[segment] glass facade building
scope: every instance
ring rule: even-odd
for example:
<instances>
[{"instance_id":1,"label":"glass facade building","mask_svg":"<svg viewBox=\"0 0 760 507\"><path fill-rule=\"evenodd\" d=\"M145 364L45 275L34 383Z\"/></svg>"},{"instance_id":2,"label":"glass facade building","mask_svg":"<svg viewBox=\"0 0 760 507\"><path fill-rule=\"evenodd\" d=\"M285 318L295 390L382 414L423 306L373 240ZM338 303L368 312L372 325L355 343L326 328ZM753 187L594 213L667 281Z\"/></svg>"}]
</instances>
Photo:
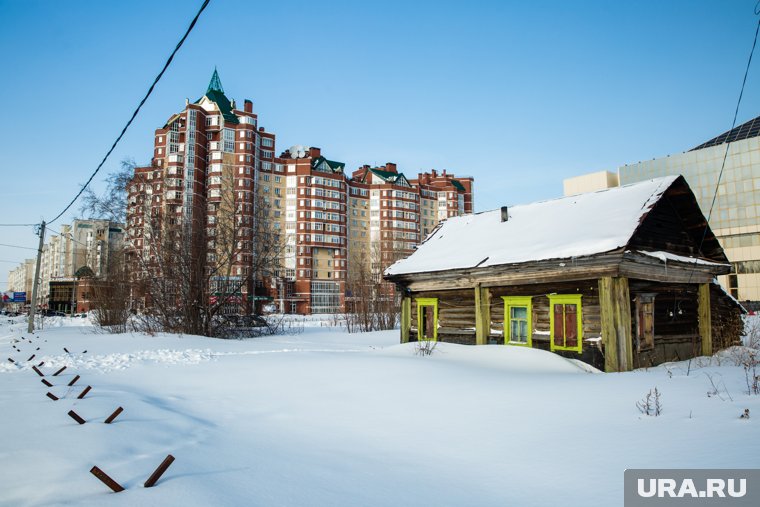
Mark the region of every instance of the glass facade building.
<instances>
[{"instance_id":1,"label":"glass facade building","mask_svg":"<svg viewBox=\"0 0 760 507\"><path fill-rule=\"evenodd\" d=\"M647 161L622 166L618 170L619 184L623 185L663 176L680 174L684 176L695 195L704 214L708 218L712 230L718 238L734 268L734 274L721 277L720 283L735 297L743 302L747 301L760 302L760 116L687 152ZM723 173L715 194L716 186L723 166Z\"/></svg>"}]
</instances>

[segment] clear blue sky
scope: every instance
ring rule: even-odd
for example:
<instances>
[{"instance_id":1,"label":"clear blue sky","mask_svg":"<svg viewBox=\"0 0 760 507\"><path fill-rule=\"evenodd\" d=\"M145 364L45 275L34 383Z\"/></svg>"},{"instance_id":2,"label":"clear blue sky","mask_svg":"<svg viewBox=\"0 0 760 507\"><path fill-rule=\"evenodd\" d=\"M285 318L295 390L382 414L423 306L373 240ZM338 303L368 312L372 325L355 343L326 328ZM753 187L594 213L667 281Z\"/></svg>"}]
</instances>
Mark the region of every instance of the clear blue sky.
<instances>
[{"instance_id":1,"label":"clear blue sky","mask_svg":"<svg viewBox=\"0 0 760 507\"><path fill-rule=\"evenodd\" d=\"M434 168L476 177L475 200L477 211L562 195L562 178L683 151L729 129L757 20L754 0L713 0L620 2L606 1L338 2L211 0L199 23L101 173L104 178L127 156L148 163L152 152L153 130L204 92L215 65L229 98L252 99L261 124L277 134L278 151L296 143L320 147L328 158L346 162L348 171L362 164L396 162L407 175ZM0 23L2 120L0 124L2 223L49 221L65 207L100 161L199 7L201 0L130 1L124 2L0 0ZM760 115L759 53L749 75L739 122ZM0 288L4 288L11 262L34 256L34 251L0 246ZM0 228L0 243L37 247L31 228ZM53 225L53 230L74 218L72 213Z\"/></svg>"}]
</instances>

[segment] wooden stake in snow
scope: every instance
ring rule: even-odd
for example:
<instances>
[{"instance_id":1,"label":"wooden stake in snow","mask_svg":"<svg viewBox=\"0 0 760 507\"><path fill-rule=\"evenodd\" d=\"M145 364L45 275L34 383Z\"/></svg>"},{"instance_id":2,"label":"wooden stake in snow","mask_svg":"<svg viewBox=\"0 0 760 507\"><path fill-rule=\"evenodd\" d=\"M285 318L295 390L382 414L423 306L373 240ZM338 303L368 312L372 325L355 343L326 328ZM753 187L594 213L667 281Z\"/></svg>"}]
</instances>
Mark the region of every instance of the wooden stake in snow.
<instances>
[{"instance_id":1,"label":"wooden stake in snow","mask_svg":"<svg viewBox=\"0 0 760 507\"><path fill-rule=\"evenodd\" d=\"M176 459L171 455L169 454L158 467L148 479L144 484L145 488L153 487L163 474L173 462Z\"/></svg>"},{"instance_id":2,"label":"wooden stake in snow","mask_svg":"<svg viewBox=\"0 0 760 507\"><path fill-rule=\"evenodd\" d=\"M27 361L31 361L33 358L34 360L35 354L32 354L27 360Z\"/></svg>"},{"instance_id":3,"label":"wooden stake in snow","mask_svg":"<svg viewBox=\"0 0 760 507\"><path fill-rule=\"evenodd\" d=\"M123 487L111 478L104 472L95 465L90 471L93 475L106 485L116 493L123 491L124 489Z\"/></svg>"},{"instance_id":4,"label":"wooden stake in snow","mask_svg":"<svg viewBox=\"0 0 760 507\"><path fill-rule=\"evenodd\" d=\"M54 385L48 381L47 380L43 378L42 380L41 378L41 382L46 385L46 386L51 387Z\"/></svg>"},{"instance_id":5,"label":"wooden stake in snow","mask_svg":"<svg viewBox=\"0 0 760 507\"><path fill-rule=\"evenodd\" d=\"M53 394L49 392L45 395L54 401L60 400L59 399L59 398Z\"/></svg>"},{"instance_id":6,"label":"wooden stake in snow","mask_svg":"<svg viewBox=\"0 0 760 507\"><path fill-rule=\"evenodd\" d=\"M68 367L64 366L53 374L53 376L57 376L65 370Z\"/></svg>"},{"instance_id":7,"label":"wooden stake in snow","mask_svg":"<svg viewBox=\"0 0 760 507\"><path fill-rule=\"evenodd\" d=\"M81 376L77 375L66 385L71 386L72 386L81 378L79 377Z\"/></svg>"},{"instance_id":8,"label":"wooden stake in snow","mask_svg":"<svg viewBox=\"0 0 760 507\"><path fill-rule=\"evenodd\" d=\"M8 361L15 364L15 361L11 358L9 356Z\"/></svg>"},{"instance_id":9,"label":"wooden stake in snow","mask_svg":"<svg viewBox=\"0 0 760 507\"><path fill-rule=\"evenodd\" d=\"M69 353L68 349L65 347L63 347L63 350L67 353Z\"/></svg>"},{"instance_id":10,"label":"wooden stake in snow","mask_svg":"<svg viewBox=\"0 0 760 507\"><path fill-rule=\"evenodd\" d=\"M90 390L91 390L91 386L88 385L77 397L77 399L83 399Z\"/></svg>"},{"instance_id":11,"label":"wooden stake in snow","mask_svg":"<svg viewBox=\"0 0 760 507\"><path fill-rule=\"evenodd\" d=\"M40 367L44 365L44 361L42 361L36 366Z\"/></svg>"},{"instance_id":12,"label":"wooden stake in snow","mask_svg":"<svg viewBox=\"0 0 760 507\"><path fill-rule=\"evenodd\" d=\"M68 413L68 415L81 425L85 424L86 421L75 412L71 409Z\"/></svg>"},{"instance_id":13,"label":"wooden stake in snow","mask_svg":"<svg viewBox=\"0 0 760 507\"><path fill-rule=\"evenodd\" d=\"M32 368L39 376L44 377L45 375L36 367L38 366L33 366Z\"/></svg>"},{"instance_id":14,"label":"wooden stake in snow","mask_svg":"<svg viewBox=\"0 0 760 507\"><path fill-rule=\"evenodd\" d=\"M123 407L119 407L104 421L107 425L108 424L112 423L116 418L123 410Z\"/></svg>"}]
</instances>

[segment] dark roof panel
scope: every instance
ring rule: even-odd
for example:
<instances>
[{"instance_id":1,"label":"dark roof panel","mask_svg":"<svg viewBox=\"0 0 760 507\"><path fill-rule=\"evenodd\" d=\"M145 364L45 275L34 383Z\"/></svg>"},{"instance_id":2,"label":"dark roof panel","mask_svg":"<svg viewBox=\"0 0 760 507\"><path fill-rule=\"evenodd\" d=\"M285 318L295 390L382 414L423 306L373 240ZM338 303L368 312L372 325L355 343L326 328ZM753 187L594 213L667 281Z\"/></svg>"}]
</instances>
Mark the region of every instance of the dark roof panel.
<instances>
[{"instance_id":1,"label":"dark roof panel","mask_svg":"<svg viewBox=\"0 0 760 507\"><path fill-rule=\"evenodd\" d=\"M693 151L705 148L760 136L760 116L757 117L722 134L688 151Z\"/></svg>"}]
</instances>

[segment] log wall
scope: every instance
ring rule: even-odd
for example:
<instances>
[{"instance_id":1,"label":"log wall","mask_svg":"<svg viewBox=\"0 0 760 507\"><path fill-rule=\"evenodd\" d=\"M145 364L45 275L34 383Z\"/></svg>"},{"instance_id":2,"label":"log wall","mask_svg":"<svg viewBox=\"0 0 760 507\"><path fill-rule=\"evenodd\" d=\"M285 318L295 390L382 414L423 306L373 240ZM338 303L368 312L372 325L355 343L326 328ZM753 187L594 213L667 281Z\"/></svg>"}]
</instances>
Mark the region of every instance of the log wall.
<instances>
[{"instance_id":1,"label":"log wall","mask_svg":"<svg viewBox=\"0 0 760 507\"><path fill-rule=\"evenodd\" d=\"M699 331L698 294L699 284L662 283L632 279L628 281L631 318L629 344L633 352L633 368L654 366L663 362L682 360L700 355L702 346ZM598 279L591 280L483 288L483 293L490 299L488 324L484 338L487 344L504 344L504 303L501 296L532 296L532 346L550 351L550 319L549 294L581 294L583 338L582 354L571 351L557 351L561 356L582 360L600 369L605 370L605 360L601 337L602 325ZM454 290L415 292L410 295L410 341L417 341L417 298L438 298L438 340L443 342L476 345L476 289L458 289ZM742 320L737 308L718 287L711 287L710 295L712 339L714 351L736 343L743 329ZM637 338L635 297L638 293L656 294L654 302L654 349L640 351Z\"/></svg>"}]
</instances>

